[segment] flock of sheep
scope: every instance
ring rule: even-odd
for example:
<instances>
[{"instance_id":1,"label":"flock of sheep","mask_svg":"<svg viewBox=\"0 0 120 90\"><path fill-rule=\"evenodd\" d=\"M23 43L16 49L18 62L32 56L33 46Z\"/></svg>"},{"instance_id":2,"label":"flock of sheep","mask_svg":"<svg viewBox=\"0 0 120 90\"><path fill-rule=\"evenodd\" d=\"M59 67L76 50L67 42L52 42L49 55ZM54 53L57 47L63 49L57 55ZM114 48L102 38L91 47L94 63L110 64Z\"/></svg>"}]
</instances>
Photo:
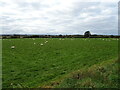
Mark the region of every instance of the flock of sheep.
<instances>
[{"instance_id":1,"label":"flock of sheep","mask_svg":"<svg viewBox=\"0 0 120 90\"><path fill-rule=\"evenodd\" d=\"M108 41L112 41L108 39L104 39L100 38L99 40ZM11 46L11 49L15 49L15 46ZM48 43L47 39L44 43L46 44L47 43ZM42 43L39 45L43 46L45 44ZM116 39L114 38L111 40L118 40L120 39ZM59 40L66 40L61 38L60 38ZM88 39L82 39L86 41ZM36 44L34 41L34 46ZM32 39L35 40L35 38ZM70 39L73 40L75 39Z\"/></svg>"}]
</instances>

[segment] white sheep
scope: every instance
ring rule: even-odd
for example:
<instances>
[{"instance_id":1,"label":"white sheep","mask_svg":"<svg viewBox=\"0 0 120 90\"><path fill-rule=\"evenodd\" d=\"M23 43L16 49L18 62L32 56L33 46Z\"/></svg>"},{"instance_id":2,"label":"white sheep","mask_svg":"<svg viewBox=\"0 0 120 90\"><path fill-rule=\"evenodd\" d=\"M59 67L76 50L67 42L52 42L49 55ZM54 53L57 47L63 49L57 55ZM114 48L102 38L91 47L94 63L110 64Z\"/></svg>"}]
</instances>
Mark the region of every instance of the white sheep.
<instances>
[{"instance_id":1,"label":"white sheep","mask_svg":"<svg viewBox=\"0 0 120 90\"><path fill-rule=\"evenodd\" d=\"M41 47L43 45L41 42Z\"/></svg>"},{"instance_id":2,"label":"white sheep","mask_svg":"<svg viewBox=\"0 0 120 90\"><path fill-rule=\"evenodd\" d=\"M15 49L15 46L11 46L11 49Z\"/></svg>"},{"instance_id":3,"label":"white sheep","mask_svg":"<svg viewBox=\"0 0 120 90\"><path fill-rule=\"evenodd\" d=\"M45 43L49 42L47 41L43 42Z\"/></svg>"}]
</instances>

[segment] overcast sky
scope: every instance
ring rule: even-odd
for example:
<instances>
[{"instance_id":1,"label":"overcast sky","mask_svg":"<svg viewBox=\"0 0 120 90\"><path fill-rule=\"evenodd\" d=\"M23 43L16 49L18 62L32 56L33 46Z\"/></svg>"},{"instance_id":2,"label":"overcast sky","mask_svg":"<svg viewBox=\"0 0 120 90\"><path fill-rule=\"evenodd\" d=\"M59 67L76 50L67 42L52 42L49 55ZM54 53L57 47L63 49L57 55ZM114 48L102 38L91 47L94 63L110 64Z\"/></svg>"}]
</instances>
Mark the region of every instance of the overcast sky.
<instances>
[{"instance_id":1,"label":"overcast sky","mask_svg":"<svg viewBox=\"0 0 120 90\"><path fill-rule=\"evenodd\" d=\"M118 34L118 1L120 0L94 0L91 2L89 2L85 0L0 0L0 34L83 34L84 32L89 30L93 34ZM110 1L108 2L102 2L104 1ZM83 1L85 2L80 2Z\"/></svg>"}]
</instances>

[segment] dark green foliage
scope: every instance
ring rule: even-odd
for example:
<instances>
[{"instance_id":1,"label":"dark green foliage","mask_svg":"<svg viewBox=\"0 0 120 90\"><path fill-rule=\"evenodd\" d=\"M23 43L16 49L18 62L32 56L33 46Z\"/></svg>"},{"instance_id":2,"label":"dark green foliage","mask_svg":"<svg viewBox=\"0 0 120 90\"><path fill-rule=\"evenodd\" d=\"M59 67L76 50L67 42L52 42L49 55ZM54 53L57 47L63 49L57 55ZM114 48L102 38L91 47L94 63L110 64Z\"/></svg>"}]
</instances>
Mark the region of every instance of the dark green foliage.
<instances>
[{"instance_id":1,"label":"dark green foliage","mask_svg":"<svg viewBox=\"0 0 120 90\"><path fill-rule=\"evenodd\" d=\"M88 38L88 37L92 36L91 35L90 31L87 31L84 33L84 37Z\"/></svg>"}]
</instances>

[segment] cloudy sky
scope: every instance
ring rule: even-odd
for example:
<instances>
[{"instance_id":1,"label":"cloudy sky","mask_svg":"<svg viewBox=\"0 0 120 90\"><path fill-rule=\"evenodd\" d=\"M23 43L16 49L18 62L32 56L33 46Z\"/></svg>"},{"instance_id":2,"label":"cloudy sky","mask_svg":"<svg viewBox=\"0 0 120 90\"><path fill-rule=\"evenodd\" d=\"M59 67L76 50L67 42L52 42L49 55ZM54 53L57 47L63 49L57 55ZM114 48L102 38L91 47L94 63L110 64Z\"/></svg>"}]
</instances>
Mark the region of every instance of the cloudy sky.
<instances>
[{"instance_id":1,"label":"cloudy sky","mask_svg":"<svg viewBox=\"0 0 120 90\"><path fill-rule=\"evenodd\" d=\"M91 2L88 2L88 0L0 0L0 34L83 34L84 32L89 30L93 34L118 34L118 1L120 0L91 0Z\"/></svg>"}]
</instances>

